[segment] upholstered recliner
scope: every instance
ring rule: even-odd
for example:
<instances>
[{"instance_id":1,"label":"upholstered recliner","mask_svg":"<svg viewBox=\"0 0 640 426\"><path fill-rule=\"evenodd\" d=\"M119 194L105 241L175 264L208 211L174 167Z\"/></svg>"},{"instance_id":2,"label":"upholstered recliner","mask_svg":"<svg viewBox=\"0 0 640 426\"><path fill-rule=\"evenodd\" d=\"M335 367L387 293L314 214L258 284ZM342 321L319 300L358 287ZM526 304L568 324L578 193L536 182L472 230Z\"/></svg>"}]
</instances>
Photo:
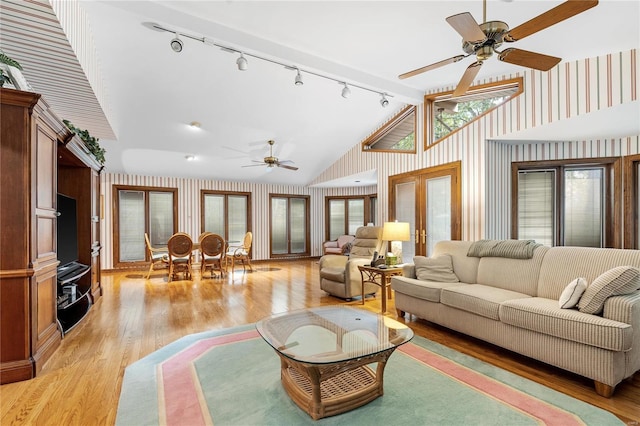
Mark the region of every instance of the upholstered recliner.
<instances>
[{"instance_id":1,"label":"upholstered recliner","mask_svg":"<svg viewBox=\"0 0 640 426\"><path fill-rule=\"evenodd\" d=\"M331 241L327 241L323 243L323 255L330 254L349 255L352 241L355 237L351 235L341 235L335 240Z\"/></svg>"},{"instance_id":2,"label":"upholstered recliner","mask_svg":"<svg viewBox=\"0 0 640 426\"><path fill-rule=\"evenodd\" d=\"M349 256L329 254L321 257L319 264L320 282L321 289L332 295L349 300L354 297L361 295L362 280L358 265L370 264L374 251L380 252L382 228L375 226L365 226L357 229L354 239L351 244L351 250ZM365 284L365 294L374 294L381 288L374 284Z\"/></svg>"}]
</instances>

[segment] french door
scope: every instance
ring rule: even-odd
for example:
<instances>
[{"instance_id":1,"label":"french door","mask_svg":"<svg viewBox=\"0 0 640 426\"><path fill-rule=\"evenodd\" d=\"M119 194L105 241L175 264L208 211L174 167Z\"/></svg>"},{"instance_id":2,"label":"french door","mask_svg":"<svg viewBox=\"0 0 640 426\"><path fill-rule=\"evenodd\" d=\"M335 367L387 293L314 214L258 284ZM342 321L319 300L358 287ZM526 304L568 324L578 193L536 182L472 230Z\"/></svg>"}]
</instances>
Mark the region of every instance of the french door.
<instances>
[{"instance_id":1,"label":"french door","mask_svg":"<svg viewBox=\"0 0 640 426\"><path fill-rule=\"evenodd\" d=\"M408 222L413 235L411 241L402 242L403 262L410 262L414 255L430 256L436 243L442 240L461 240L461 194L460 161L430 168L424 169L390 177L389 219L401 222Z\"/></svg>"},{"instance_id":2,"label":"french door","mask_svg":"<svg viewBox=\"0 0 640 426\"><path fill-rule=\"evenodd\" d=\"M310 237L309 224L309 197L296 195L272 195L270 197L271 239L271 257L294 256L310 256L309 241Z\"/></svg>"}]
</instances>

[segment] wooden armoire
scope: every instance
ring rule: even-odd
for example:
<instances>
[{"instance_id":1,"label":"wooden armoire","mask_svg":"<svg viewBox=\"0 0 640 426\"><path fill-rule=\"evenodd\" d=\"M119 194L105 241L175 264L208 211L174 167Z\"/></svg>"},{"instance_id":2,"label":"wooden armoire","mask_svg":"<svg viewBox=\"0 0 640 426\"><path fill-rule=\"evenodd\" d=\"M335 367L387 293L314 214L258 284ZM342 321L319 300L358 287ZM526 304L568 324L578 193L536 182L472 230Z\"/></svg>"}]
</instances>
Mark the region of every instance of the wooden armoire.
<instances>
[{"instance_id":1,"label":"wooden armoire","mask_svg":"<svg viewBox=\"0 0 640 426\"><path fill-rule=\"evenodd\" d=\"M86 285L90 286L92 304L100 295L99 174L101 166L88 151L81 140L70 131L38 94L16 90L0 88L0 379L1 384L23 380L35 377L60 344L62 335L57 316L58 304L57 260L56 207L59 186L78 198L78 237L79 261L91 266Z\"/></svg>"}]
</instances>

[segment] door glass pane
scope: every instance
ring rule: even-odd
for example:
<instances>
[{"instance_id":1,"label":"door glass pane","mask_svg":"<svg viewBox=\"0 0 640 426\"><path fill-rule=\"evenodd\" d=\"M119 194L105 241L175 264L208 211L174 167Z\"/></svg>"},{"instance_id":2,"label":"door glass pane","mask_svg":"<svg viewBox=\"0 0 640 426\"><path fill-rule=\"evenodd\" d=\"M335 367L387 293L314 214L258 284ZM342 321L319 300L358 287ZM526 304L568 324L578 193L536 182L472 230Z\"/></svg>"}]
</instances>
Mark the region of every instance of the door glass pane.
<instances>
[{"instance_id":1,"label":"door glass pane","mask_svg":"<svg viewBox=\"0 0 640 426\"><path fill-rule=\"evenodd\" d=\"M145 261L145 242L144 238L145 226L145 207L144 192L140 191L135 191L119 190L119 197L119 261L123 262L132 261ZM161 244L151 239L152 246Z\"/></svg>"},{"instance_id":2,"label":"door glass pane","mask_svg":"<svg viewBox=\"0 0 640 426\"><path fill-rule=\"evenodd\" d=\"M306 220L305 216L306 212L306 200L299 198L292 198L290 201L290 245L291 243L290 253L302 253L306 252Z\"/></svg>"},{"instance_id":3,"label":"door glass pane","mask_svg":"<svg viewBox=\"0 0 640 426\"><path fill-rule=\"evenodd\" d=\"M539 171L518 171L518 238L522 240L534 240L549 247L554 245L555 226L554 227L555 170L541 170Z\"/></svg>"},{"instance_id":4,"label":"door glass pane","mask_svg":"<svg viewBox=\"0 0 640 426\"><path fill-rule=\"evenodd\" d=\"M364 225L364 199L349 199L348 202L348 225L349 223L348 232L349 235L355 235L357 228Z\"/></svg>"},{"instance_id":5,"label":"door glass pane","mask_svg":"<svg viewBox=\"0 0 640 426\"><path fill-rule=\"evenodd\" d=\"M636 166L635 174L636 178L635 188L636 194L636 204L635 209L636 209L635 213L636 213L635 217L638 217L640 214L640 162ZM640 227L637 223L635 224L636 230L636 249L640 247Z\"/></svg>"},{"instance_id":6,"label":"door glass pane","mask_svg":"<svg viewBox=\"0 0 640 426\"><path fill-rule=\"evenodd\" d=\"M228 221L229 233L228 237L229 241L242 241L248 229L248 200L247 196L228 196L227 200L228 202ZM220 235L224 235L224 231L221 231Z\"/></svg>"},{"instance_id":7,"label":"door glass pane","mask_svg":"<svg viewBox=\"0 0 640 426\"><path fill-rule=\"evenodd\" d=\"M288 253L287 234L287 199L283 198L272 198L271 207L271 238L272 254L284 254Z\"/></svg>"},{"instance_id":8,"label":"door glass pane","mask_svg":"<svg viewBox=\"0 0 640 426\"><path fill-rule=\"evenodd\" d=\"M426 180L426 209L427 213L426 222L427 242L426 246L427 252L427 256L431 256L435 244L439 241L451 239L451 176L445 176Z\"/></svg>"},{"instance_id":9,"label":"door glass pane","mask_svg":"<svg viewBox=\"0 0 640 426\"><path fill-rule=\"evenodd\" d=\"M565 210L564 219L564 246L602 247L604 217L602 205L603 201L603 177L604 171L600 169L574 169L565 171L564 177L565 181L564 206Z\"/></svg>"},{"instance_id":10,"label":"door glass pane","mask_svg":"<svg viewBox=\"0 0 640 426\"><path fill-rule=\"evenodd\" d=\"M396 198L395 203L396 207L395 218L400 222L408 222L410 225L411 241L402 241L402 258L397 260L399 262L410 263L415 255L415 245L414 232L416 228L416 218L415 182L409 182L396 185Z\"/></svg>"},{"instance_id":11,"label":"door glass pane","mask_svg":"<svg viewBox=\"0 0 640 426\"><path fill-rule=\"evenodd\" d=\"M378 199L377 196L373 196L369 198L370 202L369 211L370 209L370 215L369 222L373 223L374 224L378 223L377 206Z\"/></svg>"},{"instance_id":12,"label":"door glass pane","mask_svg":"<svg viewBox=\"0 0 640 426\"><path fill-rule=\"evenodd\" d=\"M224 201L225 199L224 195L210 194L205 194L204 199L204 230L207 232L212 232L224 237L224 233L225 229L224 225L225 217Z\"/></svg>"},{"instance_id":13,"label":"door glass pane","mask_svg":"<svg viewBox=\"0 0 640 426\"><path fill-rule=\"evenodd\" d=\"M173 193L167 192L149 192L149 234L152 244L167 245L168 240L174 234L173 225Z\"/></svg>"},{"instance_id":14,"label":"door glass pane","mask_svg":"<svg viewBox=\"0 0 640 426\"><path fill-rule=\"evenodd\" d=\"M329 240L336 240L339 236L344 234L345 230L345 223L346 219L345 214L345 199L330 199L329 202Z\"/></svg>"}]
</instances>

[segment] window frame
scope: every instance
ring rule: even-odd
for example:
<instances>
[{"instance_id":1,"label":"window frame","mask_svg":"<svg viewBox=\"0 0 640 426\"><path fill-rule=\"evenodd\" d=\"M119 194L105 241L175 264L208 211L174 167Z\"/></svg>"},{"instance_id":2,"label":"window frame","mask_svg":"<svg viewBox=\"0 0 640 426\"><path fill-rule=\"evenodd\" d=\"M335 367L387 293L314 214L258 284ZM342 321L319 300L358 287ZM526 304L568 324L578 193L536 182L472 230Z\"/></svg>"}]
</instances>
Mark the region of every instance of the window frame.
<instances>
[{"instance_id":1,"label":"window frame","mask_svg":"<svg viewBox=\"0 0 640 426\"><path fill-rule=\"evenodd\" d=\"M348 230L349 224L348 217L348 200L357 200L362 199L364 203L364 218L362 226L373 222L371 209L372 207L372 199L377 198L377 194L370 194L368 195L338 196L325 196L325 241L330 241L330 204L332 200L344 200L345 206L345 226L342 235L348 235Z\"/></svg>"},{"instance_id":2,"label":"window frame","mask_svg":"<svg viewBox=\"0 0 640 426\"><path fill-rule=\"evenodd\" d=\"M554 246L564 246L563 238L564 208L562 200L565 192L564 177L564 171L582 167L604 167L604 179L603 210L605 217L603 230L604 234L603 247L621 248L621 216L620 212L622 204L621 196L622 166L620 157L601 157L590 159L546 160L540 161L512 162L511 181L511 238L518 239L518 172L526 170L556 170L556 176L555 199L554 220L557 225L554 231Z\"/></svg>"},{"instance_id":3,"label":"window frame","mask_svg":"<svg viewBox=\"0 0 640 426\"><path fill-rule=\"evenodd\" d=\"M247 223L247 232L252 232L252 193L250 192L231 191L209 190L202 189L200 192L200 231L201 233L205 232L205 199L206 195L220 195L224 196L224 208L225 212L224 235L220 235L225 241L229 241L229 226L228 221L229 213L228 196L244 196L247 200L247 215L246 219Z\"/></svg>"},{"instance_id":4,"label":"window frame","mask_svg":"<svg viewBox=\"0 0 640 426\"><path fill-rule=\"evenodd\" d=\"M416 154L418 142L417 135L417 120L416 105L407 105L372 134L365 139L361 144L361 150L364 152L377 152L405 154ZM374 148L374 145L382 138L390 132L405 119L412 114L414 115L414 150L378 149Z\"/></svg>"},{"instance_id":5,"label":"window frame","mask_svg":"<svg viewBox=\"0 0 640 426\"><path fill-rule=\"evenodd\" d=\"M150 260L148 251L145 248L145 261L140 261L124 262L120 261L120 242L119 199L119 193L121 190L130 191L139 191L145 193L145 232L149 235L149 192L163 192L172 193L173 197L173 233L177 233L178 225L178 188L172 187L136 186L132 185L113 185L112 190L112 217L113 231L112 236L114 267L119 268L146 266Z\"/></svg>"},{"instance_id":6,"label":"window frame","mask_svg":"<svg viewBox=\"0 0 640 426\"><path fill-rule=\"evenodd\" d=\"M456 129L440 139L434 140L433 119L435 110L434 105L437 102L441 102L445 100L453 100L453 94L454 90L446 91L425 95L424 100L424 147L423 145L424 152L473 123L503 105L521 95L524 91L524 81L523 77L517 77L478 85L470 87L464 96L476 93L486 93L490 94L501 89L514 85L516 86L516 91L503 102L488 109L474 118L463 126Z\"/></svg>"}]
</instances>

